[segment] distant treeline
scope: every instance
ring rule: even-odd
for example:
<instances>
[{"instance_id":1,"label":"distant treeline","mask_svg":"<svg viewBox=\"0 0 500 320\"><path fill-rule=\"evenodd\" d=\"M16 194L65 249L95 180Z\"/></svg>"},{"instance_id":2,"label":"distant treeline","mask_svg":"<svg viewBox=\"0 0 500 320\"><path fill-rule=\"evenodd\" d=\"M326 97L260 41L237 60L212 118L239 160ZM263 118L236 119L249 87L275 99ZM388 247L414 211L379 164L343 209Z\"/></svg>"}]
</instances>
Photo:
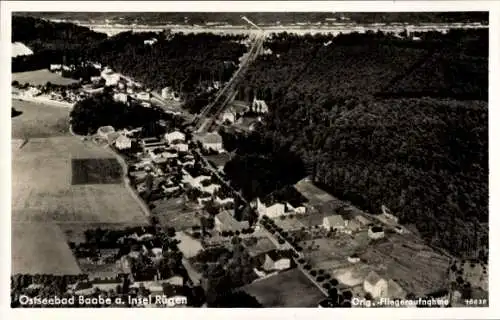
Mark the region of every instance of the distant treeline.
<instances>
[{"instance_id":1,"label":"distant treeline","mask_svg":"<svg viewBox=\"0 0 500 320\"><path fill-rule=\"evenodd\" d=\"M159 89L168 86L181 93L189 104L196 105L195 100L200 88L210 86L215 81L227 81L237 67L239 59L247 49L239 41L245 39L244 35L218 35L206 33L194 34L140 33L125 32L109 38L99 33L94 33L86 28L77 27L72 24L61 24L30 18L16 17L13 21L13 32L15 41L23 41L29 46L35 44L34 55L12 58L12 72L19 72L47 68L53 63L77 64L88 60L99 62L134 78L150 88ZM158 41L152 46L143 42L154 38ZM49 36L52 30L57 30L53 36ZM46 39L43 43L36 39Z\"/></svg>"},{"instance_id":2,"label":"distant treeline","mask_svg":"<svg viewBox=\"0 0 500 320\"><path fill-rule=\"evenodd\" d=\"M216 22L237 25L246 24L241 19L242 14L258 24L275 24L278 20L281 24L304 23L313 23L335 18L342 23L341 17L348 18L349 22L364 23L387 23L396 22L419 23L430 23L475 22L488 23L489 19L488 12L347 12L343 13L321 12L139 12L135 13L97 12L52 12L26 13L20 12L15 15L26 15L43 18L54 19L63 19L85 21L93 20L100 21L108 20L114 23L120 23L164 24L168 22L179 24L203 24L209 22Z\"/></svg>"}]
</instances>

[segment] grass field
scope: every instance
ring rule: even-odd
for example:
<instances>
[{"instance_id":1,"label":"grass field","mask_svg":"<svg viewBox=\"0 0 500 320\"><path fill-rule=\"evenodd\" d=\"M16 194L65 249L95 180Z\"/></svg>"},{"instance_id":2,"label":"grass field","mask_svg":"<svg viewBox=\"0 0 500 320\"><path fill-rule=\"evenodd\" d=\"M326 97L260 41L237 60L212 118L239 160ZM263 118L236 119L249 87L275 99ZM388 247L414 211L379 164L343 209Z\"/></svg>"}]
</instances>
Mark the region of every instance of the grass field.
<instances>
[{"instance_id":1,"label":"grass field","mask_svg":"<svg viewBox=\"0 0 500 320\"><path fill-rule=\"evenodd\" d=\"M21 106L15 107L24 113L12 121L12 140L12 273L79 273L78 266L67 245L67 240L81 239L81 233L87 228L116 226L145 224L147 220L138 204L121 181L115 184L100 184L72 185L73 170L72 165L75 159L109 159L115 157L110 151L99 147L90 142L85 142L67 133L67 115L70 110L20 102ZM20 137L24 139L14 139Z\"/></svg>"},{"instance_id":2,"label":"grass field","mask_svg":"<svg viewBox=\"0 0 500 320\"><path fill-rule=\"evenodd\" d=\"M39 222L41 223L12 223L12 242L11 246L12 254L12 273L33 274L50 274L61 275L80 274L80 269L70 249L65 240L65 236L56 224Z\"/></svg>"},{"instance_id":3,"label":"grass field","mask_svg":"<svg viewBox=\"0 0 500 320\"><path fill-rule=\"evenodd\" d=\"M324 297L323 293L298 269L293 269L265 279L254 282L244 287L243 290L254 297L265 307L316 307Z\"/></svg>"},{"instance_id":4,"label":"grass field","mask_svg":"<svg viewBox=\"0 0 500 320\"><path fill-rule=\"evenodd\" d=\"M41 138L43 137L60 136L69 135L68 127L70 110L66 108L57 107L17 100L12 100L12 107L18 111L23 112L18 116L12 119L12 138L17 139Z\"/></svg>"},{"instance_id":5,"label":"grass field","mask_svg":"<svg viewBox=\"0 0 500 320\"><path fill-rule=\"evenodd\" d=\"M44 85L48 82L58 85L69 85L74 83L78 83L79 81L72 79L63 77L55 73L50 72L48 69L42 69L38 70L25 72L13 73L12 76L12 81L17 81L21 84L28 83L32 85Z\"/></svg>"}]
</instances>

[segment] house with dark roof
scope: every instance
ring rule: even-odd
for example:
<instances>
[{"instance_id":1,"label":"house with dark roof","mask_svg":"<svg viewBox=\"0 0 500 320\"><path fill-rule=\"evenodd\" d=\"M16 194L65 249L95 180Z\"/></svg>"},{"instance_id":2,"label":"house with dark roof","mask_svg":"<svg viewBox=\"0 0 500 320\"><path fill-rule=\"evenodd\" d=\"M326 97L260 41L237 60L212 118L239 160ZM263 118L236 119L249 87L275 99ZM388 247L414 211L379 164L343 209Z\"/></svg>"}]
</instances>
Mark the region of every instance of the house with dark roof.
<instances>
[{"instance_id":1,"label":"house with dark roof","mask_svg":"<svg viewBox=\"0 0 500 320\"><path fill-rule=\"evenodd\" d=\"M284 251L276 250L266 252L265 259L263 266L263 269L267 271L272 271L289 269L291 266L291 258L289 253Z\"/></svg>"}]
</instances>

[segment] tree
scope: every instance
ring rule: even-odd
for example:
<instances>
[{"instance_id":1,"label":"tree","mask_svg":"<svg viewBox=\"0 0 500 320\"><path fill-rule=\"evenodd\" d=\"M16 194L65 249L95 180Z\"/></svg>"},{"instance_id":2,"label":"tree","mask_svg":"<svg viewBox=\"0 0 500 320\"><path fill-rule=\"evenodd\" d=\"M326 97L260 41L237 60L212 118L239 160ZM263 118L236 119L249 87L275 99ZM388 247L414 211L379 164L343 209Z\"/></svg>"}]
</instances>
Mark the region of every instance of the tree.
<instances>
[{"instance_id":1,"label":"tree","mask_svg":"<svg viewBox=\"0 0 500 320\"><path fill-rule=\"evenodd\" d=\"M171 238L176 236L176 231L174 227L168 227L167 229L167 233L168 237L172 237Z\"/></svg>"}]
</instances>

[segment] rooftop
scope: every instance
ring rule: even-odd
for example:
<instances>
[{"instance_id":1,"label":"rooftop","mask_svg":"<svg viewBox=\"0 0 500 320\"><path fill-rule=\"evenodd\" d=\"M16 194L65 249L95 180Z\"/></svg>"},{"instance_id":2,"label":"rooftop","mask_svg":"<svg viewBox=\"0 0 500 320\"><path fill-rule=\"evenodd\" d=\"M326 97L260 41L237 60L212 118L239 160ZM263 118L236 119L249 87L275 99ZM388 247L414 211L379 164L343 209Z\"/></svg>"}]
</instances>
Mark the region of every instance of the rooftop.
<instances>
[{"instance_id":1,"label":"rooftop","mask_svg":"<svg viewBox=\"0 0 500 320\"><path fill-rule=\"evenodd\" d=\"M324 218L327 219L331 227L336 226L344 226L345 224L344 219L339 215L330 215L332 216L328 216Z\"/></svg>"},{"instance_id":2,"label":"rooftop","mask_svg":"<svg viewBox=\"0 0 500 320\"><path fill-rule=\"evenodd\" d=\"M374 271L371 271L368 275L365 280L366 281L372 285L374 285L379 281L382 279L380 275Z\"/></svg>"}]
</instances>

